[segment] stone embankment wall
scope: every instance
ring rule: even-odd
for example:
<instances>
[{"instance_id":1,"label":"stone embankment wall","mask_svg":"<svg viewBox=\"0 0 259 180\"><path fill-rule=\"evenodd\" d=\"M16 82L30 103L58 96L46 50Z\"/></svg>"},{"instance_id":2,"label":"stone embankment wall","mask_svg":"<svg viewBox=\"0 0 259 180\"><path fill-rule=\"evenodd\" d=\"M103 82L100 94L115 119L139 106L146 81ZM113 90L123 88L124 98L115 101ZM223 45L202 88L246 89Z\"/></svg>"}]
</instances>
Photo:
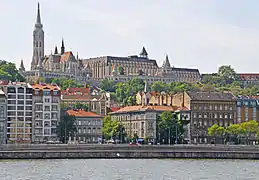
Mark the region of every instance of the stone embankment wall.
<instances>
[{"instance_id":1,"label":"stone embankment wall","mask_svg":"<svg viewBox=\"0 0 259 180\"><path fill-rule=\"evenodd\" d=\"M202 146L192 145L184 146L180 145L172 146L139 146L117 145L6 145L4 146L0 146L0 159L42 159L79 158L137 158L201 158L224 159L259 159L259 146L221 146L223 145L215 146Z\"/></svg>"}]
</instances>

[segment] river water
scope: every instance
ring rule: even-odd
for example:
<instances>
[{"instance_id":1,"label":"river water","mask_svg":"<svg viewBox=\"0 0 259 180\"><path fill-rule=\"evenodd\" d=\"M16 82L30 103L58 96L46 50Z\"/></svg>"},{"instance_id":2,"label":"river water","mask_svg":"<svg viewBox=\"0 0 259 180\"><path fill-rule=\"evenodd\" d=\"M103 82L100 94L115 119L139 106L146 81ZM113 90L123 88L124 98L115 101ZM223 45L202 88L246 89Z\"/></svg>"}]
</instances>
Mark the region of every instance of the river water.
<instances>
[{"instance_id":1,"label":"river water","mask_svg":"<svg viewBox=\"0 0 259 180\"><path fill-rule=\"evenodd\" d=\"M124 159L126 160L118 159L65 159L61 160L0 160L0 180L125 180L202 180L254 180L259 179L259 161L245 160L193 160L169 159L165 160L153 159Z\"/></svg>"}]
</instances>

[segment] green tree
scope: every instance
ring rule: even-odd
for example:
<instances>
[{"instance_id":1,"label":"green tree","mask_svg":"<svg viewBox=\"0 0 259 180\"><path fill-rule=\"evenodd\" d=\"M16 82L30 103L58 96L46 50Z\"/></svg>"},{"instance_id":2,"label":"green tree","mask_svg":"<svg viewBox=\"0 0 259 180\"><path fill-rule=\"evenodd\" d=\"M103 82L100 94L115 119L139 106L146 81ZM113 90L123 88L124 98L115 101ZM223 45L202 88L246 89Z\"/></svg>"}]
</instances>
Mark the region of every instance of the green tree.
<instances>
[{"instance_id":1,"label":"green tree","mask_svg":"<svg viewBox=\"0 0 259 180\"><path fill-rule=\"evenodd\" d=\"M136 96L137 92L145 90L144 89L144 84L143 80L136 78L134 78L127 82L121 82L116 85L116 91L115 96L116 94L116 99L123 105L135 105L136 103Z\"/></svg>"},{"instance_id":2,"label":"green tree","mask_svg":"<svg viewBox=\"0 0 259 180\"><path fill-rule=\"evenodd\" d=\"M243 130L241 126L239 125L241 124L233 124L229 125L226 129L226 133L229 134L232 138L231 137L230 141L233 141L231 140L233 137L233 140L235 144L239 144L239 137L243 132Z\"/></svg>"},{"instance_id":3,"label":"green tree","mask_svg":"<svg viewBox=\"0 0 259 180\"><path fill-rule=\"evenodd\" d=\"M216 145L216 137L219 136L220 136L222 139L225 131L224 127L219 126L216 124L214 124L214 125L208 128L208 135L212 136L214 138L214 142Z\"/></svg>"},{"instance_id":4,"label":"green tree","mask_svg":"<svg viewBox=\"0 0 259 180\"><path fill-rule=\"evenodd\" d=\"M17 81L18 81L22 82L26 80L25 79L19 72L16 67L14 63L9 62L5 61L0 61L0 79L3 80L14 81L12 82Z\"/></svg>"},{"instance_id":5,"label":"green tree","mask_svg":"<svg viewBox=\"0 0 259 180\"><path fill-rule=\"evenodd\" d=\"M220 66L218 70L218 74L219 76L223 77L226 83L227 84L231 84L234 80L235 82L236 77L236 73L233 68L229 65L228 66L224 65L222 66Z\"/></svg>"},{"instance_id":6,"label":"green tree","mask_svg":"<svg viewBox=\"0 0 259 180\"><path fill-rule=\"evenodd\" d=\"M115 85L114 81L108 80L109 79L105 79L100 83L99 87L106 92L115 92Z\"/></svg>"},{"instance_id":7,"label":"green tree","mask_svg":"<svg viewBox=\"0 0 259 180\"><path fill-rule=\"evenodd\" d=\"M163 138L165 140L169 143L167 144L171 144L172 140L176 140L179 142L182 140L184 132L183 123L178 117L178 113L173 113L170 111L166 111L162 113L161 114L158 118L157 123L158 127L158 131L159 135L158 135L160 143Z\"/></svg>"},{"instance_id":8,"label":"green tree","mask_svg":"<svg viewBox=\"0 0 259 180\"><path fill-rule=\"evenodd\" d=\"M62 78L54 78L53 80L52 78L52 83L56 83L57 85L61 87L61 90L66 90L68 88L72 88L81 87L83 86L75 81L77 80Z\"/></svg>"},{"instance_id":9,"label":"green tree","mask_svg":"<svg viewBox=\"0 0 259 180\"><path fill-rule=\"evenodd\" d=\"M165 93L168 89L168 85L160 81L155 81L157 82L152 83L151 87L151 91L158 92L160 92L165 91Z\"/></svg>"},{"instance_id":10,"label":"green tree","mask_svg":"<svg viewBox=\"0 0 259 180\"><path fill-rule=\"evenodd\" d=\"M103 129L102 127L103 137L107 140L111 140L109 139L117 140L115 139L122 141L120 142L124 142L126 137L126 133L123 124L115 120L111 120L111 116L109 114L107 117L106 115L103 121Z\"/></svg>"},{"instance_id":11,"label":"green tree","mask_svg":"<svg viewBox=\"0 0 259 180\"><path fill-rule=\"evenodd\" d=\"M76 121L76 120L75 116L71 116L66 113L62 113L61 119L58 125L57 130L57 134L60 140L61 141L66 144L69 138L70 137L75 137L77 130L75 125Z\"/></svg>"},{"instance_id":12,"label":"green tree","mask_svg":"<svg viewBox=\"0 0 259 180\"><path fill-rule=\"evenodd\" d=\"M241 123L241 125L240 125L243 130L244 133L246 137L246 143L247 145L249 141L249 137L250 138L252 134L256 134L258 131L258 122L257 122L254 120L249 120L251 121Z\"/></svg>"},{"instance_id":13,"label":"green tree","mask_svg":"<svg viewBox=\"0 0 259 180\"><path fill-rule=\"evenodd\" d=\"M83 109L84 111L88 111L88 104L83 103L79 102L76 102L73 106L74 109Z\"/></svg>"}]
</instances>

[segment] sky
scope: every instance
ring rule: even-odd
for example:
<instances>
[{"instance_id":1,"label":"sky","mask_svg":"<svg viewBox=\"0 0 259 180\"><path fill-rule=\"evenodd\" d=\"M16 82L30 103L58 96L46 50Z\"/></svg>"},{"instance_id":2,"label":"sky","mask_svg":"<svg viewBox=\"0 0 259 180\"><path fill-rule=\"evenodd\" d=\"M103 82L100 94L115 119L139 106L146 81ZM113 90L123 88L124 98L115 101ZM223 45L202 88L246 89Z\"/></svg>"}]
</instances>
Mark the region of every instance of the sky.
<instances>
[{"instance_id":1,"label":"sky","mask_svg":"<svg viewBox=\"0 0 259 180\"><path fill-rule=\"evenodd\" d=\"M259 61L259 0L253 0L140 0L47 0L39 0L41 12L41 18L45 35L45 54L50 54L54 49L56 44L60 50L62 36L64 39L66 50L71 50L75 55L78 51L79 58L86 58L110 55L111 56L126 56L139 54L144 45L151 59L156 59L160 66L168 53L171 65L175 67L197 68L203 73L216 72L219 66L224 65L230 65L239 73L249 72L258 73ZM18 67L22 58L27 69L29 69L32 56L32 34L36 20L37 6L37 0L0 0L0 59L15 62Z\"/></svg>"}]
</instances>

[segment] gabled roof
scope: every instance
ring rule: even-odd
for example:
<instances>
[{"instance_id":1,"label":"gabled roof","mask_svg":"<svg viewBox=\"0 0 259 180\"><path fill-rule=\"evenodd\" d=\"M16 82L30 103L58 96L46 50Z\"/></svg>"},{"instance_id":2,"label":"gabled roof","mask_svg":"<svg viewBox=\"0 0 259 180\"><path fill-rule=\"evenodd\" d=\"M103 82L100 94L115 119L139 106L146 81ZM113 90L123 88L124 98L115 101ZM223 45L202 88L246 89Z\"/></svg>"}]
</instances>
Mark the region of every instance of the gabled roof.
<instances>
[{"instance_id":1,"label":"gabled roof","mask_svg":"<svg viewBox=\"0 0 259 180\"><path fill-rule=\"evenodd\" d=\"M74 54L70 51L66 52L63 52L65 53L61 55L60 62L64 62L68 61L69 57Z\"/></svg>"},{"instance_id":2,"label":"gabled roof","mask_svg":"<svg viewBox=\"0 0 259 180\"><path fill-rule=\"evenodd\" d=\"M241 74L236 74L238 75L240 80L259 80L259 74L253 73L243 73Z\"/></svg>"},{"instance_id":3,"label":"gabled roof","mask_svg":"<svg viewBox=\"0 0 259 180\"><path fill-rule=\"evenodd\" d=\"M42 89L56 90L60 90L59 86L55 85L47 84L42 84L44 83L40 84L31 84L31 86L33 89L37 89L44 90Z\"/></svg>"},{"instance_id":4,"label":"gabled roof","mask_svg":"<svg viewBox=\"0 0 259 180\"><path fill-rule=\"evenodd\" d=\"M69 110L67 111L66 111L69 115L77 117L103 117L95 113L82 110Z\"/></svg>"},{"instance_id":5,"label":"gabled roof","mask_svg":"<svg viewBox=\"0 0 259 180\"><path fill-rule=\"evenodd\" d=\"M190 110L186 107L169 106L152 106L150 105L144 106L138 105L140 106L127 106L118 110L112 113L126 113L130 112L145 111L149 110L154 111L173 111L180 110L185 111Z\"/></svg>"}]
</instances>

